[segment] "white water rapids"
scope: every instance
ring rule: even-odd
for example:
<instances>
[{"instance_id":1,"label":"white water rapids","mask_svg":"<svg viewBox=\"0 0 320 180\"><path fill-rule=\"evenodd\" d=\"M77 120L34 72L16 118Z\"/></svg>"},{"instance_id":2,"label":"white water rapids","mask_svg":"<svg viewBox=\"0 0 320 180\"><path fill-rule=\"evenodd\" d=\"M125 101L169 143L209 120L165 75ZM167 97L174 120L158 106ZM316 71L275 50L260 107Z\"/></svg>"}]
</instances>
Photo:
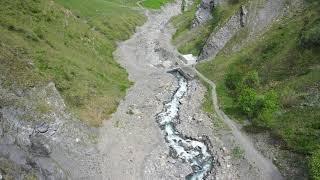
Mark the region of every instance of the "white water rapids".
<instances>
[{"instance_id":1,"label":"white water rapids","mask_svg":"<svg viewBox=\"0 0 320 180\"><path fill-rule=\"evenodd\" d=\"M191 138L187 138L182 134L176 130L174 121L179 118L178 112L179 114L180 100L186 95L188 88L188 82L179 72L175 72L174 76L176 76L179 83L179 87L176 91L171 100L171 101L166 103L162 112L157 115L157 120L160 126L166 133L165 137L166 141L171 149L175 155L174 156L179 158L190 164L193 170L193 172L186 177L186 179L195 180L200 180L204 179L211 170L213 166L213 157L210 153L209 149L205 143Z\"/></svg>"}]
</instances>

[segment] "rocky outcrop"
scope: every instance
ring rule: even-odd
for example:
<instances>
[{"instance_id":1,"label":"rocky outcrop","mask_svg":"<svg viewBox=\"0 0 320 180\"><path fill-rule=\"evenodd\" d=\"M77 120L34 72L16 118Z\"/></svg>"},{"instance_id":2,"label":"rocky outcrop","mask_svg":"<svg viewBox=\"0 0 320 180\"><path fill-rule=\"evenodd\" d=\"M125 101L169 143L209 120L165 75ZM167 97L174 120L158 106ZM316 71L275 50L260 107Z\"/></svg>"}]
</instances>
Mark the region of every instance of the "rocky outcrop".
<instances>
[{"instance_id":1,"label":"rocky outcrop","mask_svg":"<svg viewBox=\"0 0 320 180\"><path fill-rule=\"evenodd\" d=\"M18 87L8 88L0 87L0 175L6 179L24 179L28 178L39 179L75 179L92 177L100 173L99 154L95 147L94 141L95 133L95 129L90 128L67 112L64 102L53 83L49 83L46 87L36 87L25 89L21 89Z\"/></svg>"},{"instance_id":2,"label":"rocky outcrop","mask_svg":"<svg viewBox=\"0 0 320 180\"><path fill-rule=\"evenodd\" d=\"M192 24L192 28L194 28L202 24L208 20L212 18L212 11L214 7L214 0L202 0L196 12L195 19L194 19Z\"/></svg>"},{"instance_id":3,"label":"rocky outcrop","mask_svg":"<svg viewBox=\"0 0 320 180\"><path fill-rule=\"evenodd\" d=\"M300 6L302 0L297 0L289 1L288 4L285 4L285 0L267 0L263 2L251 0L244 5L222 26L221 26L219 30L211 34L203 48L202 52L199 58L200 60L211 59L215 57L219 52L240 30L245 29L247 36L242 38L242 42L236 44L233 50L238 50L246 43L255 39L259 35L265 32L271 24L275 22L275 20L287 14L288 8L291 7L296 8Z\"/></svg>"},{"instance_id":4,"label":"rocky outcrop","mask_svg":"<svg viewBox=\"0 0 320 180\"><path fill-rule=\"evenodd\" d=\"M240 19L241 19L241 14L239 11L238 13L231 17L227 23L220 29L215 33L210 35L209 39L207 41L199 58L199 60L201 60L211 58L216 56L217 54L225 45L238 31L242 26Z\"/></svg>"}]
</instances>

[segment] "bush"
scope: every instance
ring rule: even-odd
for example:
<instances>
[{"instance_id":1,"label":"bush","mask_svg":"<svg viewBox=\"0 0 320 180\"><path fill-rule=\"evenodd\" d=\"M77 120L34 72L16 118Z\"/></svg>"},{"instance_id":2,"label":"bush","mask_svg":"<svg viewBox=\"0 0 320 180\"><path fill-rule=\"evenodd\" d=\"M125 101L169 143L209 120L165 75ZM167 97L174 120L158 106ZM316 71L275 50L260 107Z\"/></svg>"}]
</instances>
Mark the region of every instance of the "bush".
<instances>
[{"instance_id":1,"label":"bush","mask_svg":"<svg viewBox=\"0 0 320 180\"><path fill-rule=\"evenodd\" d=\"M260 84L260 79L257 71L253 70L255 71L252 71L246 74L246 76L244 78L244 84L249 87L252 88L258 88Z\"/></svg>"},{"instance_id":2,"label":"bush","mask_svg":"<svg viewBox=\"0 0 320 180\"><path fill-rule=\"evenodd\" d=\"M235 90L240 86L242 82L242 78L241 74L235 71L230 71L226 76L225 81L226 87L230 90Z\"/></svg>"},{"instance_id":3,"label":"bush","mask_svg":"<svg viewBox=\"0 0 320 180\"><path fill-rule=\"evenodd\" d=\"M270 91L269 91L264 94L263 103L263 109L269 110L274 112L278 110L279 106L278 94L274 91L272 90Z\"/></svg>"},{"instance_id":4,"label":"bush","mask_svg":"<svg viewBox=\"0 0 320 180\"><path fill-rule=\"evenodd\" d=\"M264 95L259 98L256 106L256 110L254 113L256 114L254 114L256 118L254 122L257 126L270 127L271 124L273 119L274 119L275 112L278 111L279 107L279 103L278 96L276 92L271 90L271 91L266 92Z\"/></svg>"},{"instance_id":5,"label":"bush","mask_svg":"<svg viewBox=\"0 0 320 180\"><path fill-rule=\"evenodd\" d=\"M246 88L245 88L240 91L238 103L239 103L239 106L244 113L250 117L253 117L254 113L255 114L257 102L258 99L256 91L253 89L248 87Z\"/></svg>"},{"instance_id":6,"label":"bush","mask_svg":"<svg viewBox=\"0 0 320 180\"><path fill-rule=\"evenodd\" d=\"M320 150L317 150L312 156L309 162L310 169L310 173L313 179L316 180L320 180Z\"/></svg>"}]
</instances>

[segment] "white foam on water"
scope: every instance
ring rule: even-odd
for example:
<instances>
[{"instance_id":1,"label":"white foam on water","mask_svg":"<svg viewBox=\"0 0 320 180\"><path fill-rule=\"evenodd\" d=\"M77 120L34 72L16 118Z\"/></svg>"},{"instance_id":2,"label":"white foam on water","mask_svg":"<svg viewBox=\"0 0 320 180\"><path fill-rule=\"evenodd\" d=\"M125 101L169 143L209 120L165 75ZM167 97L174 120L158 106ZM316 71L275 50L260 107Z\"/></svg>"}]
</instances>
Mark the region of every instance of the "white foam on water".
<instances>
[{"instance_id":1,"label":"white foam on water","mask_svg":"<svg viewBox=\"0 0 320 180\"><path fill-rule=\"evenodd\" d=\"M193 168L193 172L186 177L187 179L194 180L200 180L205 178L206 174L210 172L213 166L213 158L208 149L205 143L195 140L186 138L180 133L175 129L174 121L178 118L179 109L180 105L180 101L186 93L188 89L188 82L181 74L177 72L176 76L179 83L179 87L173 96L171 101L165 104L165 108L162 112L158 114L157 118L158 122L165 132L166 133L165 138L168 144L175 152L177 156L190 164Z\"/></svg>"}]
</instances>

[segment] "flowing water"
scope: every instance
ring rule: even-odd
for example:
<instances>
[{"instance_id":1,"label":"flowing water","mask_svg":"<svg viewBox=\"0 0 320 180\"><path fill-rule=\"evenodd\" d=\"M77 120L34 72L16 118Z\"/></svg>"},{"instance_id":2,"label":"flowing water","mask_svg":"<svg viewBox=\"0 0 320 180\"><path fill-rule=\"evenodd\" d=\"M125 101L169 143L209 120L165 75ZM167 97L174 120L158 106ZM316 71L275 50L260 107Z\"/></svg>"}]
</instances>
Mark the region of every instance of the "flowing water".
<instances>
[{"instance_id":1,"label":"flowing water","mask_svg":"<svg viewBox=\"0 0 320 180\"><path fill-rule=\"evenodd\" d=\"M175 158L179 158L188 163L189 163L193 170L193 172L186 177L186 179L195 180L200 180L205 178L210 172L213 167L213 161L214 159L210 152L207 145L203 142L192 138L188 138L176 130L175 125L179 117L178 112L179 114L180 100L186 95L188 88L188 83L187 79L182 76L179 72L174 72L179 84L179 87L174 94L171 100L165 104L163 111L157 115L157 120L161 128L165 133L165 139L169 146L171 151L171 156Z\"/></svg>"}]
</instances>

